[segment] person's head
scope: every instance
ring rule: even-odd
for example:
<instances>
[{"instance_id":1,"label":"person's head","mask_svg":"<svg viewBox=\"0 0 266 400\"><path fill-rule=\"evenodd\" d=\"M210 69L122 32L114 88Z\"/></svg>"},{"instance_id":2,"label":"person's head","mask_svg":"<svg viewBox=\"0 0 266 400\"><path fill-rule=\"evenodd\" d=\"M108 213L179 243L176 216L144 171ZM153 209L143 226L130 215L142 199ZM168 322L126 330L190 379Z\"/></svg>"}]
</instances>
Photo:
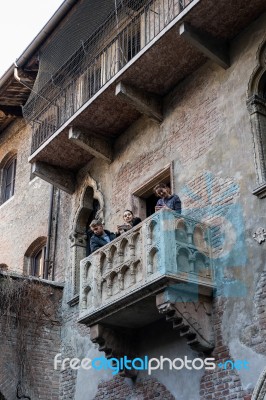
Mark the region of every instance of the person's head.
<instances>
[{"instance_id":1,"label":"person's head","mask_svg":"<svg viewBox=\"0 0 266 400\"><path fill-rule=\"evenodd\" d=\"M90 227L94 234L98 236L101 236L104 232L103 226L101 221L97 220L93 220L90 225Z\"/></svg>"},{"instance_id":2,"label":"person's head","mask_svg":"<svg viewBox=\"0 0 266 400\"><path fill-rule=\"evenodd\" d=\"M134 217L133 212L130 210L125 210L123 214L123 218L126 223L131 223Z\"/></svg>"},{"instance_id":3,"label":"person's head","mask_svg":"<svg viewBox=\"0 0 266 400\"><path fill-rule=\"evenodd\" d=\"M163 183L160 183L156 185L153 190L156 196L162 198L166 198L171 194L171 190L169 186L167 184Z\"/></svg>"}]
</instances>

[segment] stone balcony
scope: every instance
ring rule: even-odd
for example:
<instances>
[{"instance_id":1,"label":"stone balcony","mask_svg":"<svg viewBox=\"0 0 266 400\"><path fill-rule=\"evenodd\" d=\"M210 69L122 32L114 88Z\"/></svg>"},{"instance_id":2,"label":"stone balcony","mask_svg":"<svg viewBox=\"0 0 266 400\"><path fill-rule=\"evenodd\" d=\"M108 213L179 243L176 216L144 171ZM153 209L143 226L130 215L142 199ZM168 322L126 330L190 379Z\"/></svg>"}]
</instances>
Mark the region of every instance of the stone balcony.
<instances>
[{"instance_id":1,"label":"stone balcony","mask_svg":"<svg viewBox=\"0 0 266 400\"><path fill-rule=\"evenodd\" d=\"M139 329L164 317L173 324L173 328L180 331L181 336L185 336L189 345L199 351L208 351L213 348L211 314L214 283L212 267L211 242L210 231L206 225L172 211L161 211L154 214L135 227L81 261L80 308L79 322L91 327L91 339L100 344L100 348L106 352L107 356L125 354L126 349L121 349L119 337L121 330L124 336L130 331ZM108 344L111 336L112 345Z\"/></svg>"}]
</instances>

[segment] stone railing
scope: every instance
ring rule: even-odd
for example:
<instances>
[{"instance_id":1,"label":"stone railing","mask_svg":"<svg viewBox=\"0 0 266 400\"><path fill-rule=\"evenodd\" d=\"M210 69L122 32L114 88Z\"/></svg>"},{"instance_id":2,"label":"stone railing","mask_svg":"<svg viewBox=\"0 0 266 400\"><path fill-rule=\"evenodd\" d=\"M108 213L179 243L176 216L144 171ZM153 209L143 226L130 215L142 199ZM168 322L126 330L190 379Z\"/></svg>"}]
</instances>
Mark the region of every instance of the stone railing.
<instances>
[{"instance_id":1,"label":"stone railing","mask_svg":"<svg viewBox=\"0 0 266 400\"><path fill-rule=\"evenodd\" d=\"M213 287L212 271L211 260L212 262L210 231L206 225L172 211L161 211L154 214L135 227L81 261L80 308L80 321L90 325L100 320L102 315L106 315L113 310L117 311L120 307L124 308L138 300L153 293L157 293L164 288L179 283L184 283L182 291L186 290L186 284L189 292L195 287L202 293L206 292Z\"/></svg>"}]
</instances>

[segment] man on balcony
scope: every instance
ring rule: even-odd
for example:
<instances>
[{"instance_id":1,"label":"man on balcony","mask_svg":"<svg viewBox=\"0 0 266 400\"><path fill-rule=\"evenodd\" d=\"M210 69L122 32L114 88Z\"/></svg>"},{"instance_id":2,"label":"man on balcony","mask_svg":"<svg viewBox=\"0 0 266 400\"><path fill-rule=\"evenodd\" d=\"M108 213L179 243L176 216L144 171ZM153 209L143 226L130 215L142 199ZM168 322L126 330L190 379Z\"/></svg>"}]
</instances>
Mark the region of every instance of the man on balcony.
<instances>
[{"instance_id":1,"label":"man on balcony","mask_svg":"<svg viewBox=\"0 0 266 400\"><path fill-rule=\"evenodd\" d=\"M104 230L103 227L102 222L98 220L93 220L90 225L91 231L92 229L93 234L90 240L90 244L91 252L93 252L115 239L116 235L108 230Z\"/></svg>"}]
</instances>

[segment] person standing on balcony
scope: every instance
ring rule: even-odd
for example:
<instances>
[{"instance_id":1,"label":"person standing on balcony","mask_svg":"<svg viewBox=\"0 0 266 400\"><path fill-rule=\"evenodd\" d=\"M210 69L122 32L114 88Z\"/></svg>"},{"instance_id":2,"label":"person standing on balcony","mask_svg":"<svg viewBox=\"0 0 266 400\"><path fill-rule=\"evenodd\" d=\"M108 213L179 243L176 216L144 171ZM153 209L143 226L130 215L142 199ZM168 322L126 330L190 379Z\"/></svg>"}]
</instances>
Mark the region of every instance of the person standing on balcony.
<instances>
[{"instance_id":1,"label":"person standing on balcony","mask_svg":"<svg viewBox=\"0 0 266 400\"><path fill-rule=\"evenodd\" d=\"M171 190L169 186L164 183L160 183L155 186L153 190L156 196L161 198L157 201L157 203L155 207L155 211L158 211L162 209L171 210L177 211L177 212L181 214L182 207L181 206L181 201L178 195L174 194L171 194Z\"/></svg>"},{"instance_id":2,"label":"person standing on balcony","mask_svg":"<svg viewBox=\"0 0 266 400\"><path fill-rule=\"evenodd\" d=\"M129 230L141 222L141 219L138 217L134 217L133 212L130 210L125 210L123 214L124 224L120 225L117 226L117 235L119 235Z\"/></svg>"},{"instance_id":3,"label":"person standing on balcony","mask_svg":"<svg viewBox=\"0 0 266 400\"><path fill-rule=\"evenodd\" d=\"M93 234L90 240L90 244L91 252L93 252L104 246L116 238L116 235L108 230L104 230L102 222L98 220L93 220L90 225L91 231L92 229Z\"/></svg>"}]
</instances>

